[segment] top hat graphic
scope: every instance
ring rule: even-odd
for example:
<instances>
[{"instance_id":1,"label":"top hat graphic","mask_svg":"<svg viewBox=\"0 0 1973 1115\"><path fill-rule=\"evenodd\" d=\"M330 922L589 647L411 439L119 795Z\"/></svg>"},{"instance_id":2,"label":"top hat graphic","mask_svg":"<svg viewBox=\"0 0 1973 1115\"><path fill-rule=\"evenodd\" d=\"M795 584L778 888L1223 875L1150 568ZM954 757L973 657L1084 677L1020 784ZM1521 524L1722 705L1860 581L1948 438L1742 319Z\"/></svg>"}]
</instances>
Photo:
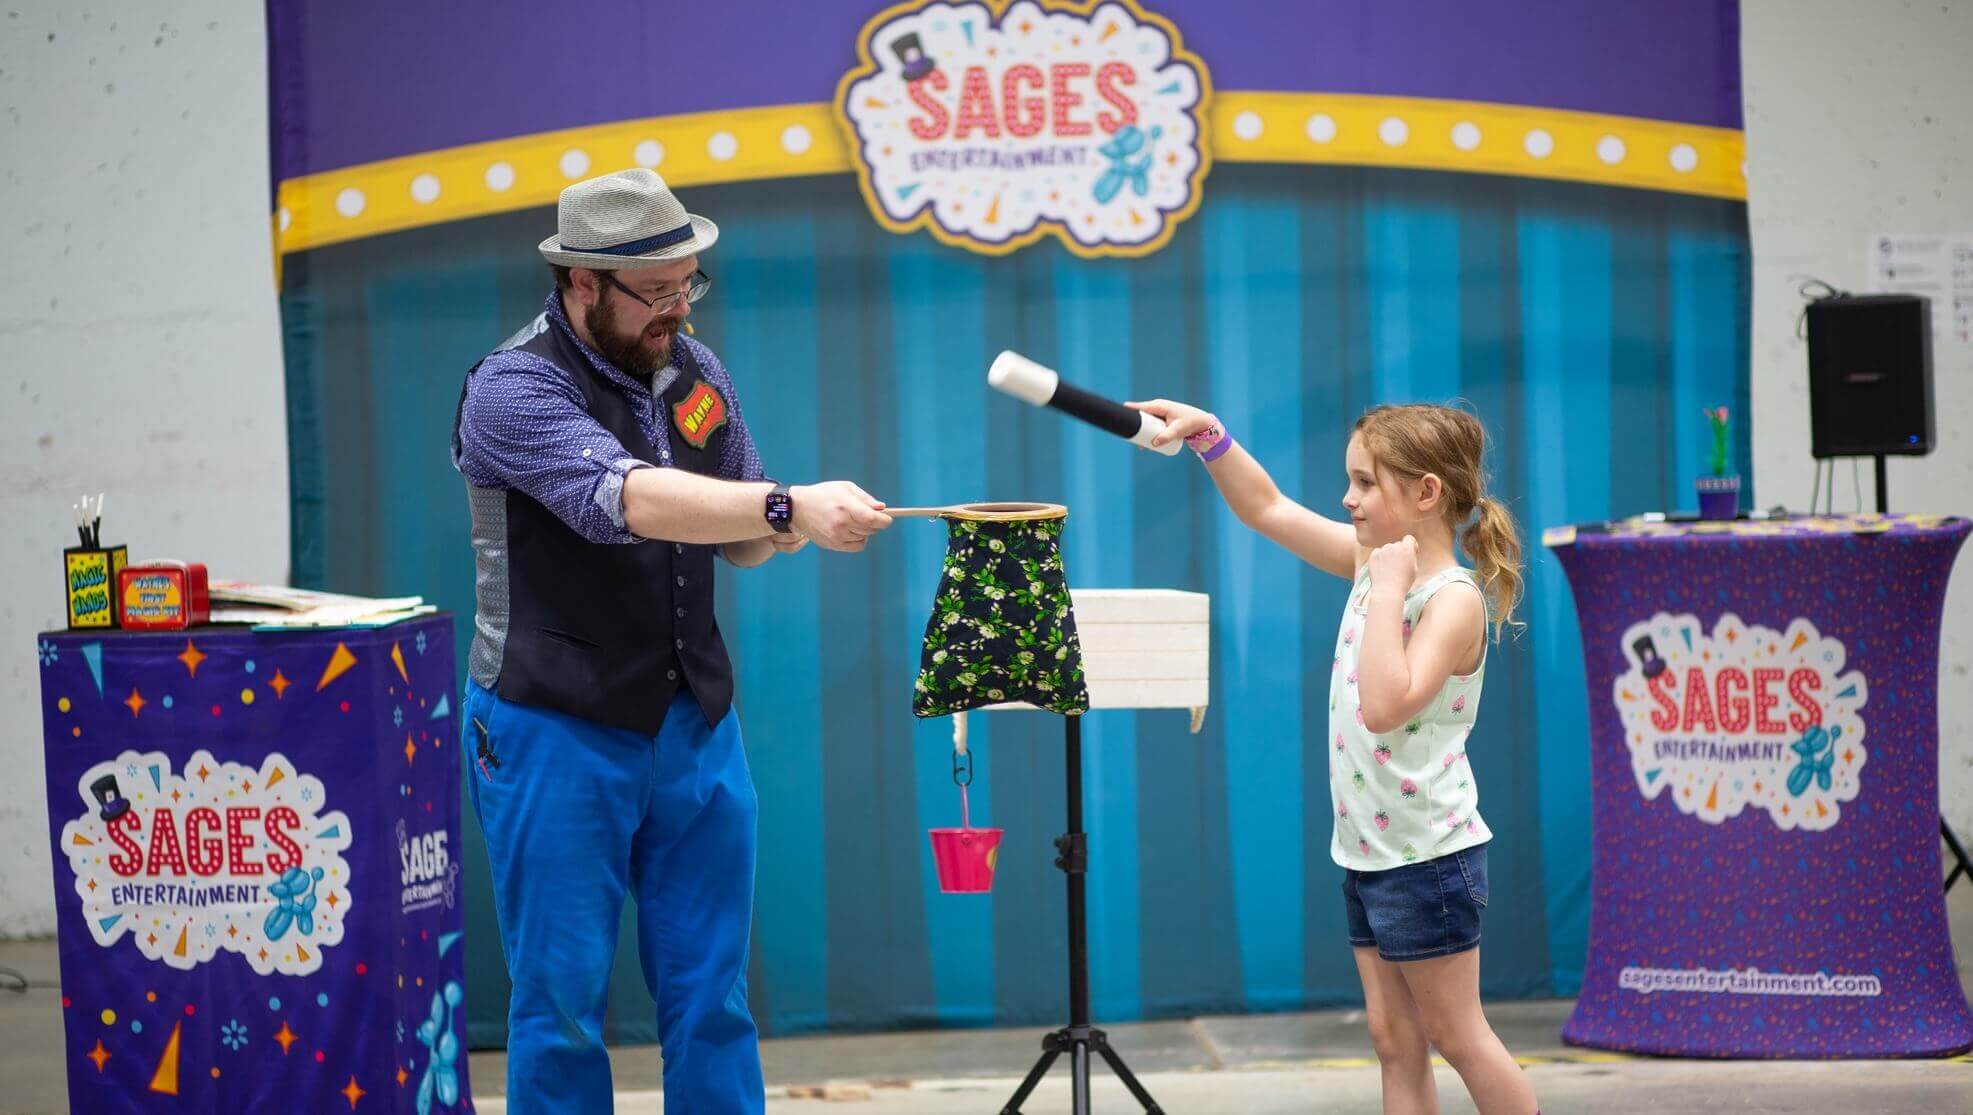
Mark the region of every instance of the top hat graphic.
<instances>
[{"instance_id":1,"label":"top hat graphic","mask_svg":"<svg viewBox=\"0 0 1973 1115\"><path fill-rule=\"evenodd\" d=\"M935 61L925 54L920 37L916 32L901 35L890 44L903 64L903 75L907 82L915 82L929 75L936 67Z\"/></svg>"},{"instance_id":2,"label":"top hat graphic","mask_svg":"<svg viewBox=\"0 0 1973 1115\"><path fill-rule=\"evenodd\" d=\"M1634 641L1632 645L1639 657L1643 674L1648 679L1653 679L1664 673L1668 664L1658 656L1653 639L1647 635Z\"/></svg>"},{"instance_id":3,"label":"top hat graphic","mask_svg":"<svg viewBox=\"0 0 1973 1115\"><path fill-rule=\"evenodd\" d=\"M107 774L94 781L91 785L91 792L101 807L99 815L104 822L114 821L129 810L129 801L122 796L115 775Z\"/></svg>"}]
</instances>

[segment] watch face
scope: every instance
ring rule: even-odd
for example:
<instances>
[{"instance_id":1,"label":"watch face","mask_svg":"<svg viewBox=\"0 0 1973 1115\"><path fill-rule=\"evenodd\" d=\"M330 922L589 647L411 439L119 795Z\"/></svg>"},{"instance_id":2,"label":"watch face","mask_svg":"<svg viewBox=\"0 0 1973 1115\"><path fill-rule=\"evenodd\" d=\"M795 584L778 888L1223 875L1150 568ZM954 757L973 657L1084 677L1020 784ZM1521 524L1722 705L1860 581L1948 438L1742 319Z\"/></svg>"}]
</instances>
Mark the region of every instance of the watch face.
<instances>
[{"instance_id":1,"label":"watch face","mask_svg":"<svg viewBox=\"0 0 1973 1115\"><path fill-rule=\"evenodd\" d=\"M771 524L780 525L790 521L792 514L792 499L788 494L781 492L772 492L766 498L766 519Z\"/></svg>"}]
</instances>

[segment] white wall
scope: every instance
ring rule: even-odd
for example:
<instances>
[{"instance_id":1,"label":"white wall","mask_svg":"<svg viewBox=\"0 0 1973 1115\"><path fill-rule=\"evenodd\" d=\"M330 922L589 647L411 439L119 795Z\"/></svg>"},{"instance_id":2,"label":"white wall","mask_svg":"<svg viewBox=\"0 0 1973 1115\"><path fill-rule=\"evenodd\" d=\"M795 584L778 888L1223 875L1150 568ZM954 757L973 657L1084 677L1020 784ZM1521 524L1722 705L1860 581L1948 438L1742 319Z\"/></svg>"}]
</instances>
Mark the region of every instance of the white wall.
<instances>
[{"instance_id":1,"label":"white wall","mask_svg":"<svg viewBox=\"0 0 1973 1115\"><path fill-rule=\"evenodd\" d=\"M1805 345L1794 334L1801 303L1794 274L1812 274L1851 292L1866 290L1866 238L1875 233L1973 233L1973 0L1743 0L1743 58L1754 279L1752 365L1754 482L1760 502L1807 506L1812 485ZM1973 512L1973 346L1940 339L1933 350L1938 447L1929 458L1892 458L1888 475L1892 511ZM1940 682L1943 797L1948 817L1963 836L1973 830L1973 546L1961 553L1948 596ZM1837 509L1853 508L1849 465L1843 464ZM1866 507L1874 508L1870 465L1864 463L1862 485Z\"/></svg>"},{"instance_id":2,"label":"white wall","mask_svg":"<svg viewBox=\"0 0 1973 1115\"><path fill-rule=\"evenodd\" d=\"M0 368L0 673L0 937L53 931L54 915L34 634L64 623L59 550L76 542L67 506L82 492L106 491L105 541L128 543L133 558L182 557L207 561L216 576L281 581L288 569L287 468L283 385L270 256L264 16L261 0L12 0L0 5Z\"/></svg>"},{"instance_id":3,"label":"white wall","mask_svg":"<svg viewBox=\"0 0 1973 1115\"><path fill-rule=\"evenodd\" d=\"M0 10L0 280L0 545L0 847L0 937L53 928L33 634L62 621L57 552L70 538L66 506L79 491L109 491L108 540L130 543L134 555L204 558L220 576L281 581L288 567L283 396L267 222L264 10L258 0L10 0ZM1810 475L1805 350L1794 337L1796 271L1861 290L1865 237L1874 232L1973 232L1973 0L1744 0L1743 39L1754 257L1754 477L1762 502L1807 503ZM1947 342L1934 353L1941 447L1931 458L1892 462L1895 507L1973 513L1973 350ZM1973 556L1963 556L1949 601L1942 685L1945 797L1956 826L1973 836Z\"/></svg>"}]
</instances>

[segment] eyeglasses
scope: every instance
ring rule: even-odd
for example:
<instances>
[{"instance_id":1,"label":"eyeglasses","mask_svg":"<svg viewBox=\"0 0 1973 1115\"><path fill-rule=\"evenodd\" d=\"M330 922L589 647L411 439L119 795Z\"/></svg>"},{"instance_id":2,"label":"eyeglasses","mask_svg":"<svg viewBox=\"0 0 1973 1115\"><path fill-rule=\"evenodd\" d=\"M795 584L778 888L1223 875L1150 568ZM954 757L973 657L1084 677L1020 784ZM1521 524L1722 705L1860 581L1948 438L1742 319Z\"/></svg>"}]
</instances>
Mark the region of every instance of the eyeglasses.
<instances>
[{"instance_id":1,"label":"eyeglasses","mask_svg":"<svg viewBox=\"0 0 1973 1115\"><path fill-rule=\"evenodd\" d=\"M601 272L604 279L613 287L653 312L674 308L675 303L681 298L687 303L698 303L710 289L712 279L702 270L695 270L682 288L650 298L640 295L619 280L613 273L606 271Z\"/></svg>"}]
</instances>

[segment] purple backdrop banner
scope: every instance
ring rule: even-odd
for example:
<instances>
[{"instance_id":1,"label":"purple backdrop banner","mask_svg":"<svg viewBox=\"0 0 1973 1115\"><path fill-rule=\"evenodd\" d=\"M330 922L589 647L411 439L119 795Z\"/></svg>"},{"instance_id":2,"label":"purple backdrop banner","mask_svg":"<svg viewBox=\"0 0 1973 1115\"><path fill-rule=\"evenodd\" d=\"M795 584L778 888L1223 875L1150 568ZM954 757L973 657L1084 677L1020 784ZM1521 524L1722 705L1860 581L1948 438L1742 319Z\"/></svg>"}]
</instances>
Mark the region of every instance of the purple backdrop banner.
<instances>
[{"instance_id":1,"label":"purple backdrop banner","mask_svg":"<svg viewBox=\"0 0 1973 1115\"><path fill-rule=\"evenodd\" d=\"M859 30L886 4L762 0L709 4L603 0L571 10L533 0L493 0L473 5L268 0L273 181L389 158L532 133L645 117L831 100L841 75L855 66ZM1730 128L1741 126L1737 0L1663 0L1648 4L1584 4L1567 0L1416 0L1402 4L1367 4L1349 0L1155 0L1145 8L1173 20L1223 88L1291 92L1333 92L1469 100L1614 114Z\"/></svg>"},{"instance_id":2,"label":"purple backdrop banner","mask_svg":"<svg viewBox=\"0 0 1973 1115\"><path fill-rule=\"evenodd\" d=\"M457 893L459 771L450 616L437 616L376 630L270 634L215 628L168 634L48 634L38 641L71 1107L78 1112L368 1110L424 1114L470 1110L464 1034L462 912Z\"/></svg>"},{"instance_id":3,"label":"purple backdrop banner","mask_svg":"<svg viewBox=\"0 0 1973 1115\"><path fill-rule=\"evenodd\" d=\"M1619 525L1606 532L1574 527L1549 537L1573 587L1583 640L1591 720L1593 807L1592 907L1583 991L1563 1036L1574 1044L1645 1053L1729 1057L1867 1057L1945 1055L1973 1048L1973 1019L1958 982L1940 883L1937 689L1940 615L1953 559L1970 531L1967 519L1934 516L1864 517L1766 523Z\"/></svg>"}]
</instances>

